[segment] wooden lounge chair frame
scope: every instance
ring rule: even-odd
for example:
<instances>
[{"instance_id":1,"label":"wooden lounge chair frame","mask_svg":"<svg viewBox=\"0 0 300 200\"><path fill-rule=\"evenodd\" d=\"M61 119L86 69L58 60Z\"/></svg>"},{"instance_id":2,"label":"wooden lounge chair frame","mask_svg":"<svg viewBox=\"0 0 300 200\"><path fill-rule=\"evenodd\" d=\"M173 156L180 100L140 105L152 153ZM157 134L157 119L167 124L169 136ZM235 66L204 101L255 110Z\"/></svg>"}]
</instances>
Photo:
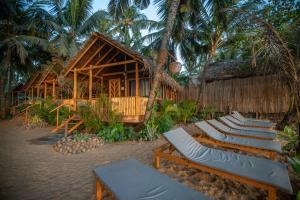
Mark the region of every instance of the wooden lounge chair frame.
<instances>
[{"instance_id":1,"label":"wooden lounge chair frame","mask_svg":"<svg viewBox=\"0 0 300 200\"><path fill-rule=\"evenodd\" d=\"M221 177L249 185L259 188L268 192L268 199L271 200L276 200L276 191L277 191L276 187L263 183L244 177L239 176L231 173L225 172L221 170L211 168L200 164L195 162L193 162L182 157L176 155L172 155L172 154L175 150L175 149L171 144L167 143L155 149L154 150L154 156L155 160L154 163L154 167L158 169L160 166L160 159L162 158L175 163L180 164L203 171L217 175Z\"/></svg>"},{"instance_id":2,"label":"wooden lounge chair frame","mask_svg":"<svg viewBox=\"0 0 300 200\"><path fill-rule=\"evenodd\" d=\"M210 137L203 135L199 135L196 135L195 139L201 143L227 148L239 150L246 152L262 155L272 160L275 160L276 156L276 152L269 150L246 146L235 144L224 142L212 139Z\"/></svg>"},{"instance_id":3,"label":"wooden lounge chair frame","mask_svg":"<svg viewBox=\"0 0 300 200\"><path fill-rule=\"evenodd\" d=\"M274 130L274 127L265 127L253 125L247 124L238 124L234 122L229 119L227 120L229 120L233 123L239 126L247 127L252 128L256 128L264 130ZM239 121L242 123L242 121L241 121L234 116L232 115L228 115Z\"/></svg>"},{"instance_id":4,"label":"wooden lounge chair frame","mask_svg":"<svg viewBox=\"0 0 300 200\"><path fill-rule=\"evenodd\" d=\"M110 191L109 194L109 198L115 200L116 198L111 195L112 193L109 189L105 187L103 183L102 183L98 177L96 179L96 200L102 200L103 196L104 189L106 189Z\"/></svg>"}]
</instances>

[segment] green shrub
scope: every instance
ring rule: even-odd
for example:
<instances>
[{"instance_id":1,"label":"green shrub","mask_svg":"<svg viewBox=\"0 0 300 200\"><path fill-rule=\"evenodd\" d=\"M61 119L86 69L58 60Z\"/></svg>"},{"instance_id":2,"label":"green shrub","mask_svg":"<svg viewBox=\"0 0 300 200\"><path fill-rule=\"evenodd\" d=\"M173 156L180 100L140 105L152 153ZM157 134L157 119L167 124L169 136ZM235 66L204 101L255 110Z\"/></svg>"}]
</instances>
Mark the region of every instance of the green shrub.
<instances>
[{"instance_id":1,"label":"green shrub","mask_svg":"<svg viewBox=\"0 0 300 200\"><path fill-rule=\"evenodd\" d=\"M214 118L217 111L217 109L213 107L205 107L207 108L203 108L200 113L200 118L203 120L208 120Z\"/></svg>"},{"instance_id":2,"label":"green shrub","mask_svg":"<svg viewBox=\"0 0 300 200\"><path fill-rule=\"evenodd\" d=\"M288 158L288 160L292 167L298 178L300 178L300 160L297 158ZM298 191L297 196L297 200L300 200L300 191Z\"/></svg>"},{"instance_id":3,"label":"green shrub","mask_svg":"<svg viewBox=\"0 0 300 200\"><path fill-rule=\"evenodd\" d=\"M58 106L54 103L53 103L51 98L49 98L45 100L41 99L38 99L34 105L29 109L29 117L31 117L35 115L39 116L41 119L51 125L55 125L56 123L56 111L52 112L49 112ZM69 115L72 115L66 107L63 107L59 109L59 123L68 118Z\"/></svg>"},{"instance_id":4,"label":"green shrub","mask_svg":"<svg viewBox=\"0 0 300 200\"><path fill-rule=\"evenodd\" d=\"M77 132L76 131L73 135L73 141L77 142L82 141L87 141L89 138L90 137L86 134L81 134Z\"/></svg>"},{"instance_id":5,"label":"green shrub","mask_svg":"<svg viewBox=\"0 0 300 200\"><path fill-rule=\"evenodd\" d=\"M79 107L78 106L78 111L77 111L82 120L83 120L85 129L88 133L96 133L100 131L103 127L103 123L99 115L98 117L97 114L94 110L90 105L83 105Z\"/></svg>"},{"instance_id":6,"label":"green shrub","mask_svg":"<svg viewBox=\"0 0 300 200\"><path fill-rule=\"evenodd\" d=\"M148 121L144 124L145 126L139 133L139 139L150 141L154 140L154 139L158 138L159 133L160 135L159 128L159 121L157 117L157 111L158 107L157 102L154 102L151 113L151 115Z\"/></svg>"},{"instance_id":7,"label":"green shrub","mask_svg":"<svg viewBox=\"0 0 300 200\"><path fill-rule=\"evenodd\" d=\"M282 147L283 152L289 155L290 156L294 156L296 153L296 147L298 146L299 140L298 141L298 136L294 128L287 126L285 126L284 130L280 132L279 131L278 138L285 140L288 143Z\"/></svg>"},{"instance_id":8,"label":"green shrub","mask_svg":"<svg viewBox=\"0 0 300 200\"><path fill-rule=\"evenodd\" d=\"M178 120L184 123L185 123L192 117L196 114L197 106L195 102L191 100L185 100L181 102L180 102L178 106L179 112Z\"/></svg>"},{"instance_id":9,"label":"green shrub","mask_svg":"<svg viewBox=\"0 0 300 200\"><path fill-rule=\"evenodd\" d=\"M104 126L97 134L97 136L102 138L103 139L107 142L111 142L124 141L132 138L133 136L133 129L131 128L125 128L123 124L121 123L117 123L111 126Z\"/></svg>"}]
</instances>

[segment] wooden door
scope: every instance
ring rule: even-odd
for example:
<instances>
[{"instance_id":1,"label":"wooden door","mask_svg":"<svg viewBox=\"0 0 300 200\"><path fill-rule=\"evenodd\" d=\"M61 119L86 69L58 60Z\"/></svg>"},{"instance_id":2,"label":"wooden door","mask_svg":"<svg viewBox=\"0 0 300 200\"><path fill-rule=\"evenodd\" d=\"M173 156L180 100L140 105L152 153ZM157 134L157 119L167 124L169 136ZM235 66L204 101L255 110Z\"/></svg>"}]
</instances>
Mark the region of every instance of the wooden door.
<instances>
[{"instance_id":1,"label":"wooden door","mask_svg":"<svg viewBox=\"0 0 300 200\"><path fill-rule=\"evenodd\" d=\"M110 79L109 82L109 97L120 97L121 90L120 85L120 79Z\"/></svg>"}]
</instances>

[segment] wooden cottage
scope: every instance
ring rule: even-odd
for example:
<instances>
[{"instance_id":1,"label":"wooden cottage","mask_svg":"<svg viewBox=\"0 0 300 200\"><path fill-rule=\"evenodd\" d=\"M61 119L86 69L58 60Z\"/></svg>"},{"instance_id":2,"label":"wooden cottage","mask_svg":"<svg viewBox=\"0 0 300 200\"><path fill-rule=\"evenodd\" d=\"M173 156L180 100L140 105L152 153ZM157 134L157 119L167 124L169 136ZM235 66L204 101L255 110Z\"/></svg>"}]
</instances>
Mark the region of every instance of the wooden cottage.
<instances>
[{"instance_id":1,"label":"wooden cottage","mask_svg":"<svg viewBox=\"0 0 300 200\"><path fill-rule=\"evenodd\" d=\"M45 99L49 96L56 97L58 84L57 83L57 74L53 71L52 67L47 67L43 69L38 71L32 75L28 81L23 85L19 87L18 87L12 91L12 105L17 105L23 103L25 103L38 98L45 98Z\"/></svg>"},{"instance_id":2,"label":"wooden cottage","mask_svg":"<svg viewBox=\"0 0 300 200\"><path fill-rule=\"evenodd\" d=\"M155 63L150 59L145 57L129 48L124 46L108 37L98 33L93 33L80 51L76 54L74 58L70 60L63 72L66 82L71 81L73 90L72 95L65 99L63 103L69 104L73 104L76 110L77 105L83 103L89 103L94 104L101 93L107 95L111 101L113 110L120 114L123 118L123 122L134 123L142 122L145 112L147 103L153 77L153 72L155 68ZM165 73L163 73L163 78L159 98L162 99L175 99L178 91L182 88L175 80Z\"/></svg>"}]
</instances>

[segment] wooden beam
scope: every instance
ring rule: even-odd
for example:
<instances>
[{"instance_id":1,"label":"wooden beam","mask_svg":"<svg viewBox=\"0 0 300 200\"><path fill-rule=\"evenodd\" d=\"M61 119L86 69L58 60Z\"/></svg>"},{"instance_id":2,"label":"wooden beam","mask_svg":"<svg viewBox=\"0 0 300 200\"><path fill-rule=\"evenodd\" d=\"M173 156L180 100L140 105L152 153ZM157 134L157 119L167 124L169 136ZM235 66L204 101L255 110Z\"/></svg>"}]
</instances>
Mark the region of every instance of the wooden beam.
<instances>
[{"instance_id":1,"label":"wooden beam","mask_svg":"<svg viewBox=\"0 0 300 200\"><path fill-rule=\"evenodd\" d=\"M116 51L113 55L106 63L108 63L112 61L119 53L119 51ZM105 68L102 68L98 70L95 75L97 75ZM96 65L99 64L98 62Z\"/></svg>"},{"instance_id":2,"label":"wooden beam","mask_svg":"<svg viewBox=\"0 0 300 200\"><path fill-rule=\"evenodd\" d=\"M33 101L33 96L34 90L33 92L33 87L31 87L31 96Z\"/></svg>"},{"instance_id":3,"label":"wooden beam","mask_svg":"<svg viewBox=\"0 0 300 200\"><path fill-rule=\"evenodd\" d=\"M135 101L136 113L134 114L139 115L140 111L139 95L139 73L138 68L138 64L136 61L135 66L135 78L136 82L135 87L136 85L135 91L136 89L135 94Z\"/></svg>"},{"instance_id":4,"label":"wooden beam","mask_svg":"<svg viewBox=\"0 0 300 200\"><path fill-rule=\"evenodd\" d=\"M89 99L92 99L92 89L93 79L92 70L90 67L89 74Z\"/></svg>"},{"instance_id":5,"label":"wooden beam","mask_svg":"<svg viewBox=\"0 0 300 200\"><path fill-rule=\"evenodd\" d=\"M103 85L104 87L103 83L104 85L103 81L103 77L101 77L101 95L103 92Z\"/></svg>"},{"instance_id":6,"label":"wooden beam","mask_svg":"<svg viewBox=\"0 0 300 200\"><path fill-rule=\"evenodd\" d=\"M74 80L73 93L73 99L76 100L77 98L77 69L75 69L74 74L74 78L73 82Z\"/></svg>"},{"instance_id":7,"label":"wooden beam","mask_svg":"<svg viewBox=\"0 0 300 200\"><path fill-rule=\"evenodd\" d=\"M37 97L41 96L40 95L40 86L38 84L37 89Z\"/></svg>"},{"instance_id":8,"label":"wooden beam","mask_svg":"<svg viewBox=\"0 0 300 200\"><path fill-rule=\"evenodd\" d=\"M139 76L138 63L136 63L135 66L135 74L136 86L135 91L136 89L136 96L139 96Z\"/></svg>"},{"instance_id":9,"label":"wooden beam","mask_svg":"<svg viewBox=\"0 0 300 200\"><path fill-rule=\"evenodd\" d=\"M128 96L127 85L127 64L125 64L124 69L125 73L124 77L125 81L125 97ZM126 61L126 57L125 55L125 59Z\"/></svg>"},{"instance_id":10,"label":"wooden beam","mask_svg":"<svg viewBox=\"0 0 300 200\"><path fill-rule=\"evenodd\" d=\"M56 98L56 90L55 92L56 87L55 89L56 85L55 80L53 80L52 85L52 97L55 98Z\"/></svg>"},{"instance_id":11,"label":"wooden beam","mask_svg":"<svg viewBox=\"0 0 300 200\"><path fill-rule=\"evenodd\" d=\"M103 45L98 48L95 52L88 60L83 66L82 68L85 68L93 59L102 49L105 45L104 43Z\"/></svg>"},{"instance_id":12,"label":"wooden beam","mask_svg":"<svg viewBox=\"0 0 300 200\"><path fill-rule=\"evenodd\" d=\"M124 53L125 54L137 59L139 62L143 63L143 60L142 60L138 57L134 55L130 54L127 53L129 52L127 52L123 49L118 46L115 45L115 44L108 40L100 36L96 35L95 36L103 40L112 46L116 48L120 51Z\"/></svg>"},{"instance_id":13,"label":"wooden beam","mask_svg":"<svg viewBox=\"0 0 300 200\"><path fill-rule=\"evenodd\" d=\"M115 66L127 64L133 63L137 62L134 60L130 60L126 61L122 61L113 63L104 64L102 65L92 66L92 69L98 69L102 68ZM80 72L81 71L89 70L89 68L81 68L76 70Z\"/></svg>"},{"instance_id":14,"label":"wooden beam","mask_svg":"<svg viewBox=\"0 0 300 200\"><path fill-rule=\"evenodd\" d=\"M44 99L48 98L47 97L47 83L45 81L44 86Z\"/></svg>"},{"instance_id":15,"label":"wooden beam","mask_svg":"<svg viewBox=\"0 0 300 200\"><path fill-rule=\"evenodd\" d=\"M95 38L92 42L80 55L75 61L72 65L67 71L67 73L66 71L64 75L65 77L78 62L85 54L90 48L90 47L94 45L94 44L98 39L99 38Z\"/></svg>"}]
</instances>

